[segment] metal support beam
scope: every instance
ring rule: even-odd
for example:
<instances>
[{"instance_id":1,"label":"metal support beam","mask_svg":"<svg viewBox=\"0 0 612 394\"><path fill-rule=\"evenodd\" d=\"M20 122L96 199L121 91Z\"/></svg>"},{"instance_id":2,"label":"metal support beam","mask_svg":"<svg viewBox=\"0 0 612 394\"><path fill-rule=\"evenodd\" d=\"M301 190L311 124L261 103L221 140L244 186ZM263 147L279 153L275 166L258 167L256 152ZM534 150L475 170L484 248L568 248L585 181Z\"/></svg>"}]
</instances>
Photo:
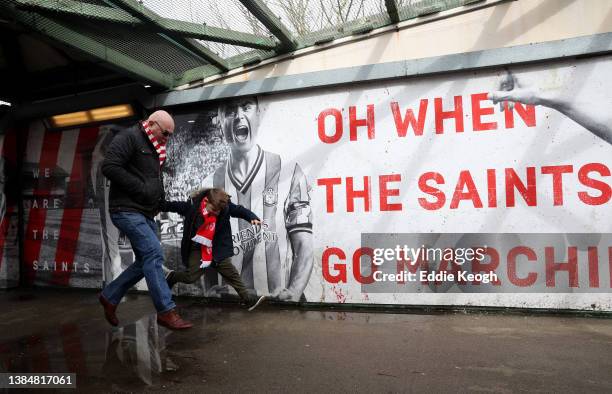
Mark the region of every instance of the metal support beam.
<instances>
[{"instance_id":1,"label":"metal support beam","mask_svg":"<svg viewBox=\"0 0 612 394\"><path fill-rule=\"evenodd\" d=\"M385 5L389 16L392 22L392 23L396 24L400 22L400 17L398 8L396 0L385 0Z\"/></svg>"},{"instance_id":2,"label":"metal support beam","mask_svg":"<svg viewBox=\"0 0 612 394\"><path fill-rule=\"evenodd\" d=\"M20 23L48 38L100 60L119 70L140 80L168 88L174 87L174 76L160 72L147 65L102 44L90 38L76 32L50 19L40 15L18 10L11 5L0 2L0 12L4 15L11 17Z\"/></svg>"},{"instance_id":3,"label":"metal support beam","mask_svg":"<svg viewBox=\"0 0 612 394\"><path fill-rule=\"evenodd\" d=\"M282 23L278 17L260 0L240 0L240 1L250 13L254 15L270 32L279 39L284 49L293 50L297 48L297 44L294 39L290 31Z\"/></svg>"},{"instance_id":4,"label":"metal support beam","mask_svg":"<svg viewBox=\"0 0 612 394\"><path fill-rule=\"evenodd\" d=\"M189 70L185 71L181 77L176 82L176 87L188 84L194 81L202 80L213 75L216 75L218 72L215 67L210 65L206 65Z\"/></svg>"},{"instance_id":5,"label":"metal support beam","mask_svg":"<svg viewBox=\"0 0 612 394\"><path fill-rule=\"evenodd\" d=\"M168 31L159 35L165 38L174 45L196 56L220 69L220 71L226 71L230 69L227 62L209 49L192 39L188 39L175 32ZM164 26L160 21L161 17L138 2L134 0L104 0L108 3L122 9L141 21L151 24L163 30Z\"/></svg>"},{"instance_id":6,"label":"metal support beam","mask_svg":"<svg viewBox=\"0 0 612 394\"><path fill-rule=\"evenodd\" d=\"M252 34L226 29L194 23L166 18L162 18L158 24L163 27L165 31L175 33L187 37L216 42L265 50L274 49L278 47L278 42L268 37L264 37Z\"/></svg>"},{"instance_id":7,"label":"metal support beam","mask_svg":"<svg viewBox=\"0 0 612 394\"><path fill-rule=\"evenodd\" d=\"M144 22L124 10L106 6L102 6L71 0L64 0L60 2L53 0L15 0L19 8L45 13L49 15L56 14L78 17L128 25L157 32L171 32L185 37L247 47L267 50L276 48L279 44L272 38L195 23L156 16L156 24Z\"/></svg>"},{"instance_id":8,"label":"metal support beam","mask_svg":"<svg viewBox=\"0 0 612 394\"><path fill-rule=\"evenodd\" d=\"M59 14L78 17L85 17L89 19L108 21L125 24L138 24L139 20L126 13L126 12L115 8L86 3L84 2L69 0L58 1L50 0L15 0L16 6L20 9Z\"/></svg>"}]
</instances>

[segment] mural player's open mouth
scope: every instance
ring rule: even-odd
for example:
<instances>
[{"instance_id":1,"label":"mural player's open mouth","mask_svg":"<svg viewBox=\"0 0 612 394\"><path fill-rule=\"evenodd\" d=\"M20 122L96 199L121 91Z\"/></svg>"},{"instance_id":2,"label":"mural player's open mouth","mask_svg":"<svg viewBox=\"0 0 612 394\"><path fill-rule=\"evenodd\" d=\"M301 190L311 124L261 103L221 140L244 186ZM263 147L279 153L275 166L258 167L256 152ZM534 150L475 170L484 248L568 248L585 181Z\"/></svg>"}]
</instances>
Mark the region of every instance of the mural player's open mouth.
<instances>
[{"instance_id":1,"label":"mural player's open mouth","mask_svg":"<svg viewBox=\"0 0 612 394\"><path fill-rule=\"evenodd\" d=\"M248 138L249 131L247 126L245 125L240 125L236 127L235 126L234 133L235 139L239 142L246 142Z\"/></svg>"}]
</instances>

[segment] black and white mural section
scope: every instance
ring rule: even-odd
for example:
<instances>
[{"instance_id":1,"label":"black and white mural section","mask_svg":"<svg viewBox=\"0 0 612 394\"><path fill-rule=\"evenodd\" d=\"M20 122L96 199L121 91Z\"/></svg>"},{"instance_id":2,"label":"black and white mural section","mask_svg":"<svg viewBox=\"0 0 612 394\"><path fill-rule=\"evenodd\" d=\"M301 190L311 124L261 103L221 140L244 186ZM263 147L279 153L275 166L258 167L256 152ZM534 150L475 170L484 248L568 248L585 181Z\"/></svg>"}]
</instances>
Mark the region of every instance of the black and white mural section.
<instances>
[{"instance_id":1,"label":"black and white mural section","mask_svg":"<svg viewBox=\"0 0 612 394\"><path fill-rule=\"evenodd\" d=\"M243 97L201 110L203 112L176 114L177 129L168 147L169 161L164 169L167 200L185 200L192 191L202 187L219 187L225 189L232 197L233 202L251 210L263 220L261 230L242 220L232 219L234 250L233 264L237 267L245 284L251 291L261 294L268 294L280 300L298 301L304 299L304 291L310 278L313 266L313 249L311 193L311 186L302 168L292 155L283 155L282 150L265 142L277 132L272 129L264 130L259 123L266 117L257 97ZM224 284L214 269L207 269L200 287L202 293L208 296L222 296L235 292L232 288ZM180 233L181 219L170 215L161 219L163 233L172 243ZM185 291L198 292L191 286L185 286Z\"/></svg>"}]
</instances>

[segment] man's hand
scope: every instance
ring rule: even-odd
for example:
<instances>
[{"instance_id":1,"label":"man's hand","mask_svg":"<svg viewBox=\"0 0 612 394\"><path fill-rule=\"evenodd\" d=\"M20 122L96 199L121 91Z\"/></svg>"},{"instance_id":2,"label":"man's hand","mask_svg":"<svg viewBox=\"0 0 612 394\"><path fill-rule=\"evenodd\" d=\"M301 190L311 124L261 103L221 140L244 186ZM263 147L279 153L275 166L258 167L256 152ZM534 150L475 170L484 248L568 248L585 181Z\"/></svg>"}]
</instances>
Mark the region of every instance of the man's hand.
<instances>
[{"instance_id":1,"label":"man's hand","mask_svg":"<svg viewBox=\"0 0 612 394\"><path fill-rule=\"evenodd\" d=\"M542 92L532 87L525 87L521 85L513 74L508 70L506 74L499 83L498 91L495 91L488 94L488 99L493 101L495 104L500 103L500 110L504 110L503 105L505 101L511 110L514 106L514 102L518 102L531 105L543 105L545 101Z\"/></svg>"},{"instance_id":2,"label":"man's hand","mask_svg":"<svg viewBox=\"0 0 612 394\"><path fill-rule=\"evenodd\" d=\"M251 220L251 224L254 225L259 225L262 223L259 220L255 219L253 220Z\"/></svg>"},{"instance_id":3,"label":"man's hand","mask_svg":"<svg viewBox=\"0 0 612 394\"><path fill-rule=\"evenodd\" d=\"M575 91L570 87L555 86L543 88L538 80L531 82L529 86L521 85L513 74L509 70L499 83L499 90L488 94L488 99L503 106L506 102L510 110L513 108L515 102L532 105L540 105L551 108L563 114L608 143L612 144L612 111L600 111L598 106L591 105L597 98L583 99L577 99ZM610 102L609 96L602 99Z\"/></svg>"}]
</instances>

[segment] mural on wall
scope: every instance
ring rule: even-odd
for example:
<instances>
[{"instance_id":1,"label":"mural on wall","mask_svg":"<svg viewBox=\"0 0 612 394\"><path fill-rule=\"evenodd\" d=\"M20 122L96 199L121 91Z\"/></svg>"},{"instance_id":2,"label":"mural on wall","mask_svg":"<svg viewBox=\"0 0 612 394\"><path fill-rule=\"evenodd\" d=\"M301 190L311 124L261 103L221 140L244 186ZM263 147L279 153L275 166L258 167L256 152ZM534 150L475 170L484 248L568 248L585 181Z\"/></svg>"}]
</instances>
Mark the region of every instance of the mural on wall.
<instances>
[{"instance_id":1,"label":"mural on wall","mask_svg":"<svg viewBox=\"0 0 612 394\"><path fill-rule=\"evenodd\" d=\"M239 219L231 219L235 253L232 261L239 271L247 288L256 293L268 294L278 299L295 301L304 300L303 293L311 274L313 265L312 215L310 193L311 187L299 163L293 162L285 163L281 154L269 150L259 142L259 136L265 132L274 133L274 129L262 130L260 120L263 115L257 97L245 97L220 104L213 110L204 110L210 115L202 117L204 133L198 137L189 122L196 124L197 113L177 114L176 119L178 129L169 144L168 153L170 160L167 166L166 186L169 191L167 198L183 199L193 190L202 187L219 187L225 189L232 197L234 202L251 210L263 220L261 229ZM223 284L215 270L207 268L203 282L205 294L209 296L222 296L234 290Z\"/></svg>"},{"instance_id":2,"label":"mural on wall","mask_svg":"<svg viewBox=\"0 0 612 394\"><path fill-rule=\"evenodd\" d=\"M101 279L100 232L98 210L95 205L89 173L93 148L100 130L96 127L68 130L60 132L46 130L42 122L35 122L30 125L27 136L26 152L22 165L22 186L21 193L24 216L24 230L22 266L26 283L33 284L84 287L98 287Z\"/></svg>"},{"instance_id":3,"label":"mural on wall","mask_svg":"<svg viewBox=\"0 0 612 394\"><path fill-rule=\"evenodd\" d=\"M612 79L605 77L612 68L612 56L595 59L381 82L321 90L236 99L175 109L176 130L167 148L168 158L163 170L167 200L185 200L196 188L225 187L235 203L248 207L264 220L261 230L233 218L234 263L251 291L288 301L479 305L612 309L612 177L612 122L610 118ZM107 210L108 184L99 169L108 141L126 125L54 132L31 126L24 170L31 185L22 192L26 196L26 256L24 269L41 283L96 287L114 277L134 260L128 242L110 223ZM179 215L164 212L157 217L168 269L183 269L179 251L183 222ZM195 285L178 285L176 293L217 297L231 296L233 292L212 269ZM460 275L487 274L491 280ZM40 270L54 261L56 269ZM379 280L385 272L389 287ZM401 271L412 275L390 278ZM60 273L66 265L70 274Z\"/></svg>"}]
</instances>

